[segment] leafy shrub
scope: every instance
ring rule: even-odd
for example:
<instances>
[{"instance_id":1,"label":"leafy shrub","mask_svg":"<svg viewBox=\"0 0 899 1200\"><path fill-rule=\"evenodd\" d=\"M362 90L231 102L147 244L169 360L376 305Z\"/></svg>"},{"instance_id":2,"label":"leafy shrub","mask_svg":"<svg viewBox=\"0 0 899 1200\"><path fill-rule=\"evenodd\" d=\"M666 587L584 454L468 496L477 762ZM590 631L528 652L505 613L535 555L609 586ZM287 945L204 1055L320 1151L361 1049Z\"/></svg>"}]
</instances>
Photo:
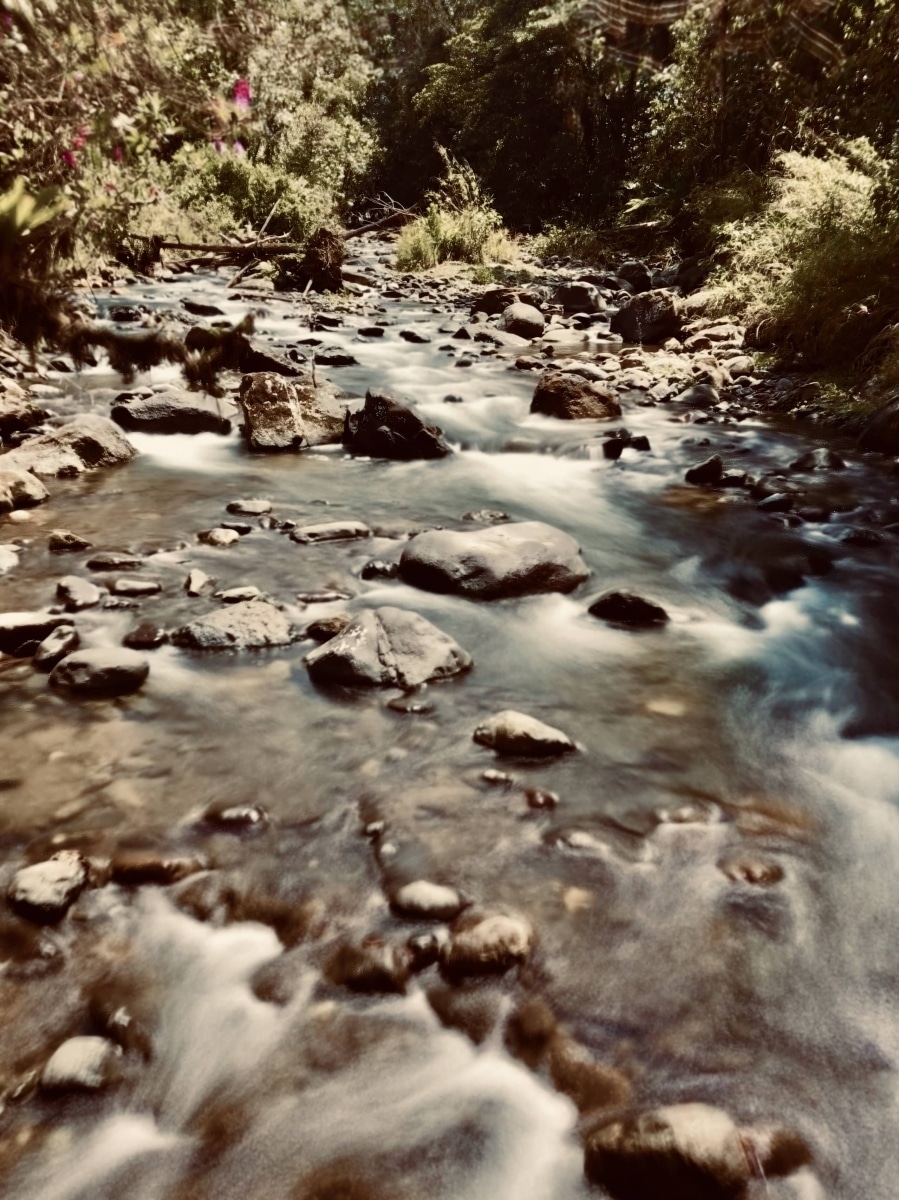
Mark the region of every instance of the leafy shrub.
<instances>
[{"instance_id":1,"label":"leafy shrub","mask_svg":"<svg viewBox=\"0 0 899 1200\"><path fill-rule=\"evenodd\" d=\"M803 357L808 364L848 366L861 355L869 367L880 361L893 361L899 350L899 283L899 211L890 189L886 164L864 142L855 142L840 155L818 158L793 152L780 155L768 180L766 202L755 215L723 225L719 230L725 261L713 276L703 300L710 311L733 313L745 319L760 344L780 345Z\"/></svg>"},{"instance_id":2,"label":"leafy shrub","mask_svg":"<svg viewBox=\"0 0 899 1200\"><path fill-rule=\"evenodd\" d=\"M582 263L596 265L606 260L609 255L609 244L606 238L588 226L573 222L548 226L534 241L534 252L541 257L568 257Z\"/></svg>"},{"instance_id":3,"label":"leafy shrub","mask_svg":"<svg viewBox=\"0 0 899 1200\"><path fill-rule=\"evenodd\" d=\"M238 155L227 149L218 152L212 147L182 149L175 164L178 195L182 204L202 218L226 230L259 230L268 219L267 233L286 234L299 242L334 217L335 198L326 190L284 170Z\"/></svg>"}]
</instances>

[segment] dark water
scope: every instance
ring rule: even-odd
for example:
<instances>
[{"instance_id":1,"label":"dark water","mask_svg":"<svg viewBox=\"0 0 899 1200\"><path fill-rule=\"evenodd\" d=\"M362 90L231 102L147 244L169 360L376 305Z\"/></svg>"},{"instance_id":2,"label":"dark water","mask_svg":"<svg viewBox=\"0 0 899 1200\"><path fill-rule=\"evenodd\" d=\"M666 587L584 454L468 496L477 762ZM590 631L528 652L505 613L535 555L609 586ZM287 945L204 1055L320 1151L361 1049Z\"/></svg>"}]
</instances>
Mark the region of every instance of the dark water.
<instances>
[{"instance_id":1,"label":"dark water","mask_svg":"<svg viewBox=\"0 0 899 1200\"><path fill-rule=\"evenodd\" d=\"M638 1107L696 1099L719 1105L747 1124L783 1124L804 1134L815 1164L789 1185L758 1182L758 1196L890 1200L896 1195L899 1023L899 721L898 566L892 539L866 550L840 541L846 530L896 520L896 477L842 445L847 470L801 477L839 516L795 530L759 512L743 493L705 493L682 486L684 468L715 451L756 475L784 469L816 440L811 431L759 422L685 425L670 406L625 408L628 429L649 435L653 451L605 461L595 425L572 428L527 413L534 380L500 355L458 369L431 300L380 301L322 340L351 348L361 365L326 373L350 393L386 385L443 428L458 452L444 461L403 464L350 459L339 448L270 458L246 455L238 438L133 436L140 455L129 467L51 483L52 501L0 537L28 539L2 583L5 610L47 607L61 574L83 574L88 553L58 557L45 551L47 530L69 527L101 547L152 553L141 573L165 585L138 613L171 628L219 603L183 593L186 571L199 566L223 588L254 584L286 606L296 620L390 603L418 611L456 638L476 661L470 675L426 690L432 712L400 715L384 703L396 693L326 694L312 686L302 662L311 642L270 653L196 657L168 645L153 652L149 683L131 699L77 703L47 690L46 678L15 659L0 663L4 790L0 795L4 874L65 844L102 857L125 845L205 855L234 894L274 898L308 915L307 937L287 953L269 924L225 918L226 904L198 920L176 904L178 889L104 887L86 892L63 927L46 935L57 953L52 969L0 973L3 1194L23 1200L284 1200L334 1194L318 1183L342 1172L392 1200L572 1200L586 1194L576 1107L504 1050L501 1019L524 997L540 996L584 1048L629 1078ZM379 933L398 943L421 928L390 916L380 873L391 865L457 886L480 904L526 912L539 934L533 963L489 991L498 1019L481 1044L441 1025L426 997L434 972L419 977L404 997L359 998L324 986L321 965L340 936ZM482 604L358 577L369 558L397 558L406 531L437 524L462 529L462 514L485 507L559 526L579 540L593 577L578 593ZM127 1051L123 1084L104 1096L49 1100L21 1085L65 1036L91 1031L101 997L116 996L137 1016L153 1052ZM372 542L302 546L260 527L225 551L196 545L196 532L219 523L231 499L269 498L277 516L303 522L360 517L380 533ZM518 708L565 730L582 749L557 763L502 763L470 739L480 719L503 708ZM634 634L610 628L586 613L597 593L618 586L653 596L672 616L665 632ZM828 552L834 569L789 592L759 593L760 569L796 554L796 538ZM271 824L252 838L210 832L196 822L211 803L263 804ZM242 314L247 304L226 301L223 276L128 291L154 307L191 295ZM117 384L99 369L67 384L59 409L106 411ZM118 644L139 614L92 609L78 615L83 645ZM269 299L258 329L283 345L309 334L299 302ZM259 999L258 972L283 954L292 974L287 1004ZM771 886L733 881L721 866L748 858L783 871ZM398 322L379 343L353 338L380 302ZM302 608L297 592L347 590L350 601ZM555 811L529 810L524 786L558 792ZM428 346L400 341L397 328L413 323L433 335ZM480 776L494 765L511 771L515 786L491 787ZM377 855L364 827L384 821Z\"/></svg>"}]
</instances>

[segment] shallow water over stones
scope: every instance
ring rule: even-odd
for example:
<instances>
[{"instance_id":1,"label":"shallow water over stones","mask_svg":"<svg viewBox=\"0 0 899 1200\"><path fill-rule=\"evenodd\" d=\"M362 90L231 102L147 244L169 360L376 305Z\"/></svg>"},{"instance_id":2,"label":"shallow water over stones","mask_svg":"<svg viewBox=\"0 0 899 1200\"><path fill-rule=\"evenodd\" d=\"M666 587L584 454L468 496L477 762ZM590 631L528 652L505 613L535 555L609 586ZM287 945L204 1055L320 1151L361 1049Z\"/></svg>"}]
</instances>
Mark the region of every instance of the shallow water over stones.
<instances>
[{"instance_id":1,"label":"shallow water over stones","mask_svg":"<svg viewBox=\"0 0 899 1200\"><path fill-rule=\"evenodd\" d=\"M886 463L827 440L837 458L806 455L826 439L718 409L623 399L621 454L603 453L613 423L555 419L528 412L537 376L513 366L520 351L442 334L469 321L466 290L413 283L391 300L374 290L313 336L358 364L320 369L362 409L366 393L392 393L443 434L453 453L433 460L389 461L347 455L340 445L262 456L245 451L230 398L220 403L231 434L126 434L139 453L128 465L46 481L51 498L15 524L1 516L0 541L19 545L3 583L3 612L30 615L4 635L16 652L74 624L82 653L103 656L145 621L175 638L139 651L150 670L137 691L120 697L53 687L26 657L0 656L2 893L22 868L77 850L88 878L58 922L38 928L9 909L0 920L0 999L7 1029L0 1055L0 1172L3 1194L26 1200L244 1200L375 1200L578 1200L603 1193L584 1178L584 1149L598 1120L651 1122L680 1105L714 1105L694 1152L718 1161L702 1140L725 1128L727 1157L783 1128L810 1150L809 1164L763 1180L753 1161L730 1173L750 1200L893 1200L899 1120L899 883L899 653L895 637L897 484ZM590 576L568 588L496 600L418 588L392 570L416 533L504 529L539 521L575 539ZM345 638L356 620L381 608L419 614L473 659L472 669L421 687L354 687L309 673L310 627ZM310 353L308 313L296 297L228 299L224 274L130 287L127 300L160 310L190 298L236 317L256 306L259 345ZM83 1036L117 1047L115 1081L88 1094L42 1092L40 1074L59 1046ZM509 712L561 731L577 752L549 755L472 736ZM715 455L778 495L802 488L793 513L766 512L746 487L688 485L684 473ZM99 367L40 400L59 414L107 414L121 387ZM669 618L637 629L590 616L590 605L609 592L652 599ZM96 586L99 603L63 614L56 588L69 575ZM370 530L361 537L290 536L325 527ZM60 529L81 540L60 555L49 540ZM199 540L219 528L237 534L226 546ZM115 587L129 573L159 590ZM178 383L162 370L134 386ZM597 351L596 327L571 339ZM362 265L379 271L372 245Z\"/></svg>"}]
</instances>

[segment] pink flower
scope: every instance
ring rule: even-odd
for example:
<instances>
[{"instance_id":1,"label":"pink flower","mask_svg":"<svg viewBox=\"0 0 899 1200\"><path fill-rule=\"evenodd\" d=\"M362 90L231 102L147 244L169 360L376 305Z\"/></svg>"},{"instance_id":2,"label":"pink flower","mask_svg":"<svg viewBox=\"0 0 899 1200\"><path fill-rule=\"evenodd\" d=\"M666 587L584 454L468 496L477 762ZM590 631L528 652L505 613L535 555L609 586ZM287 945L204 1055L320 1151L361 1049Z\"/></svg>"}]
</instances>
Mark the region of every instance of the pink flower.
<instances>
[{"instance_id":1,"label":"pink flower","mask_svg":"<svg viewBox=\"0 0 899 1200\"><path fill-rule=\"evenodd\" d=\"M249 108L252 98L250 85L248 80L241 78L235 82L233 90L233 101L236 107L240 109L245 109Z\"/></svg>"},{"instance_id":2,"label":"pink flower","mask_svg":"<svg viewBox=\"0 0 899 1200\"><path fill-rule=\"evenodd\" d=\"M238 157L244 157L246 153L246 150L243 144L239 140L235 140L232 147L233 153Z\"/></svg>"},{"instance_id":3,"label":"pink flower","mask_svg":"<svg viewBox=\"0 0 899 1200\"><path fill-rule=\"evenodd\" d=\"M78 164L74 153L70 150L64 150L60 152L60 156L65 165L71 168L73 168Z\"/></svg>"},{"instance_id":4,"label":"pink flower","mask_svg":"<svg viewBox=\"0 0 899 1200\"><path fill-rule=\"evenodd\" d=\"M221 154L223 150L223 144L222 139L218 138L214 138L212 144L216 153Z\"/></svg>"},{"instance_id":5,"label":"pink flower","mask_svg":"<svg viewBox=\"0 0 899 1200\"><path fill-rule=\"evenodd\" d=\"M77 150L82 149L86 143L86 137L77 134L72 140L72 149Z\"/></svg>"},{"instance_id":6,"label":"pink flower","mask_svg":"<svg viewBox=\"0 0 899 1200\"><path fill-rule=\"evenodd\" d=\"M122 161L124 157L124 153L122 147L117 145L114 149L113 154L114 161L118 162Z\"/></svg>"}]
</instances>

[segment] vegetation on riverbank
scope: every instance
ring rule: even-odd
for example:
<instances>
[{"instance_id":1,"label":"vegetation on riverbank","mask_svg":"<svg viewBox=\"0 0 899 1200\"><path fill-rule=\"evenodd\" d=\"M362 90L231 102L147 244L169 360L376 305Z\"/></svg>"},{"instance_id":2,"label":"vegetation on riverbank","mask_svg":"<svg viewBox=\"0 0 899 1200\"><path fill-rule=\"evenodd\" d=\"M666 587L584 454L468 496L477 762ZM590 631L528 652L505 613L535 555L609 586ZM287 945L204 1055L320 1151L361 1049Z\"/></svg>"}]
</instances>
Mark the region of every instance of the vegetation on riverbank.
<instances>
[{"instance_id":1,"label":"vegetation on riverbank","mask_svg":"<svg viewBox=\"0 0 899 1200\"><path fill-rule=\"evenodd\" d=\"M505 229L538 235L538 251L599 264L622 253L663 260L690 255L706 266L706 308L745 320L756 343L798 366L874 376L885 390L899 385L899 143L894 132L899 124L899 11L892 0L836 0L812 30L796 4L752 5L721 15L698 3L673 28L644 31L643 56L623 56L577 0L398 0L221 0L150 0L137 11L118 0L85 6L81 0L1 0L0 195L21 178L27 191L60 202L53 228L56 260L82 270L124 247L133 233L213 242L265 231L297 242L372 208L378 195L419 213L400 235L397 265L407 271L454 259L480 264L507 261L512 251Z\"/></svg>"}]
</instances>

